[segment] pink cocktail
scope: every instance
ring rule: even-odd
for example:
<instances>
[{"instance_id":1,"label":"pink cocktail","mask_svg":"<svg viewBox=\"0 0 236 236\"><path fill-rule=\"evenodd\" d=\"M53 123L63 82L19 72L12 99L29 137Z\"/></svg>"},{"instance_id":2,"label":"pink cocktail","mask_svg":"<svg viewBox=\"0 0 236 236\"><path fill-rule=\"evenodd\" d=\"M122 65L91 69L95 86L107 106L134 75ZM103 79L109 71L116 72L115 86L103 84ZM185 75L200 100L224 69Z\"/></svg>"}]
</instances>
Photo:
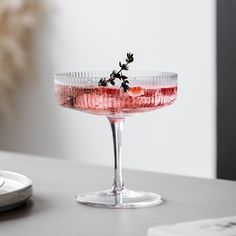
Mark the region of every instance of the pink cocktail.
<instances>
[{"instance_id":1,"label":"pink cocktail","mask_svg":"<svg viewBox=\"0 0 236 236\"><path fill-rule=\"evenodd\" d=\"M110 85L100 86L98 81L104 81L111 76L109 72L80 72L76 73L55 74L55 95L57 102L60 106L96 115L106 116L110 123L113 135L114 153L114 179L112 189L98 192L84 193L77 195L76 201L83 204L99 207L116 208L135 208L153 206L159 205L163 202L162 197L158 194L150 192L141 192L129 190L125 188L122 175L121 158L121 146L123 125L125 117L136 114L154 110L165 107L172 104L176 100L177 90L177 74L164 72L139 72L127 73L127 78L129 78L129 89L124 90L120 84L113 86Z\"/></svg>"},{"instance_id":2,"label":"pink cocktail","mask_svg":"<svg viewBox=\"0 0 236 236\"><path fill-rule=\"evenodd\" d=\"M63 85L55 85L55 89L56 97L58 104L64 107L70 108L81 111L97 115L120 117L123 117L129 115L153 110L164 107L171 104L175 101L177 92L177 85L163 86L159 86L142 88L142 94L138 95L130 95L129 92L125 93L122 89L118 88L110 87L101 87L97 86L91 87L83 87Z\"/></svg>"}]
</instances>

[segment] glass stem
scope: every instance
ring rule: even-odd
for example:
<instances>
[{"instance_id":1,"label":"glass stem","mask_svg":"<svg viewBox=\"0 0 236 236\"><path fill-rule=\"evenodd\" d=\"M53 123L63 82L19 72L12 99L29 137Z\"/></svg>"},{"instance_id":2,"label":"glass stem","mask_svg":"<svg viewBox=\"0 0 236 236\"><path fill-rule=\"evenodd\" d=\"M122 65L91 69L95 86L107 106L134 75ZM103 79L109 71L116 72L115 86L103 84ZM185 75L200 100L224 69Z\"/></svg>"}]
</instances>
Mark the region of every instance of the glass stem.
<instances>
[{"instance_id":1,"label":"glass stem","mask_svg":"<svg viewBox=\"0 0 236 236\"><path fill-rule=\"evenodd\" d=\"M124 188L124 184L122 174L121 152L122 140L122 135L124 120L124 118L114 119L116 118L108 118L109 121L111 126L113 139L114 153L114 178L112 190L114 193L121 192Z\"/></svg>"}]
</instances>

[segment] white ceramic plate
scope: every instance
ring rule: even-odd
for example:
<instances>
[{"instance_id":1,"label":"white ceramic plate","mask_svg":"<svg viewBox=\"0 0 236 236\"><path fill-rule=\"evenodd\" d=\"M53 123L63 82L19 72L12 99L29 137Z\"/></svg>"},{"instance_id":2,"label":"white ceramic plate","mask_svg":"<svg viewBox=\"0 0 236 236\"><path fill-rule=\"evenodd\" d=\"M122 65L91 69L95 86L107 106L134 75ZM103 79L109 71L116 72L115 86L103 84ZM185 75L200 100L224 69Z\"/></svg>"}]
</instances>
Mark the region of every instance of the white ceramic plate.
<instances>
[{"instance_id":1,"label":"white ceramic plate","mask_svg":"<svg viewBox=\"0 0 236 236\"><path fill-rule=\"evenodd\" d=\"M0 212L2 212L19 206L25 203L32 195L32 182L30 179L23 175L13 172L0 170L0 175L4 177L5 182L4 183L0 189Z\"/></svg>"}]
</instances>

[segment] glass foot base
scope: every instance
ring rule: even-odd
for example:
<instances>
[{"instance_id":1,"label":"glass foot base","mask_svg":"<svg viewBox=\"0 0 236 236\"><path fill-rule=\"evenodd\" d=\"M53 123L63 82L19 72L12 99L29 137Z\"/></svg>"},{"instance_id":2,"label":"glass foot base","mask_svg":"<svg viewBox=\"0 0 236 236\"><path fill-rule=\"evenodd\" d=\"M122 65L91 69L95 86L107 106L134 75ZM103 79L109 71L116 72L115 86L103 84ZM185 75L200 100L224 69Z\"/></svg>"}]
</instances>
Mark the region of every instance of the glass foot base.
<instances>
[{"instance_id":1,"label":"glass foot base","mask_svg":"<svg viewBox=\"0 0 236 236\"><path fill-rule=\"evenodd\" d=\"M117 192L110 190L98 192L85 193L77 195L76 198L76 202L87 205L95 207L110 208L135 208L150 207L160 205L163 201L162 197L158 194L153 193L149 192L141 192L124 189L124 190Z\"/></svg>"}]
</instances>

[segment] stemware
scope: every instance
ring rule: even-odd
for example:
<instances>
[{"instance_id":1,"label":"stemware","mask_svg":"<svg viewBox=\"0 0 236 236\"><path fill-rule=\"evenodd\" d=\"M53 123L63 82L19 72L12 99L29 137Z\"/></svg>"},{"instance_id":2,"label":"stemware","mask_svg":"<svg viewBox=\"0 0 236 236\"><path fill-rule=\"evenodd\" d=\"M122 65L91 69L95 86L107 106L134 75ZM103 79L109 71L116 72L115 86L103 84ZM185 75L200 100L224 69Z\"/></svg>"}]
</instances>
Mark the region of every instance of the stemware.
<instances>
[{"instance_id":1,"label":"stemware","mask_svg":"<svg viewBox=\"0 0 236 236\"><path fill-rule=\"evenodd\" d=\"M127 116L150 111L170 105L176 100L177 90L177 74L166 72L131 72L127 71L126 76L128 77L130 90L126 92L121 88L119 84L115 86L98 86L99 80L109 78L110 72L72 72L55 74L54 78L55 90L55 96L57 101L60 106L92 114L105 116L108 118L112 132L114 151L114 174L113 185L111 189L97 192L84 193L76 195L76 202L92 206L111 208L134 208L154 206L161 204L163 200L160 194L149 192L142 192L130 190L125 188L122 173L121 155L122 135L124 121Z\"/></svg>"}]
</instances>

